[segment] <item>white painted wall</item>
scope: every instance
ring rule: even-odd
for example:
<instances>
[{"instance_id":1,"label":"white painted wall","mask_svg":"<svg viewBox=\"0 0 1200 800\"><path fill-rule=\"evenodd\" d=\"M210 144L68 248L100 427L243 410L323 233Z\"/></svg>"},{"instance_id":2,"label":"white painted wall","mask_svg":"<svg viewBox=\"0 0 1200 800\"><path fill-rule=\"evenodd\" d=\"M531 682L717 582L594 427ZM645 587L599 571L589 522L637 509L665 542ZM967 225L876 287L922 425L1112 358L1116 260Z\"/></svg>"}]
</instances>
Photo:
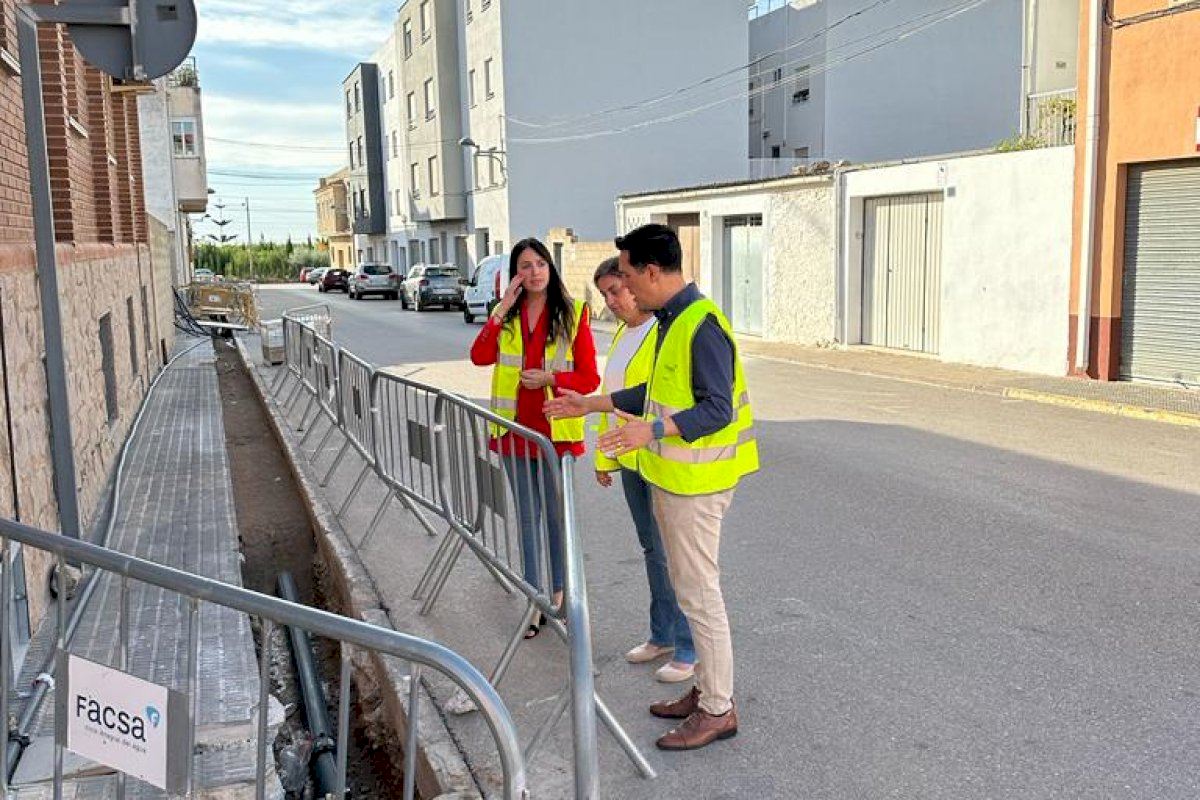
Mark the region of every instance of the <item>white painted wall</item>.
<instances>
[{"instance_id":1,"label":"white painted wall","mask_svg":"<svg viewBox=\"0 0 1200 800\"><path fill-rule=\"evenodd\" d=\"M1074 149L1063 147L958 158L848 172L844 174L841 280L841 340L848 343L861 343L863 203L867 197L944 191L940 350L941 360L1056 375L1066 372Z\"/></svg>"},{"instance_id":2,"label":"white painted wall","mask_svg":"<svg viewBox=\"0 0 1200 800\"><path fill-rule=\"evenodd\" d=\"M190 266L187 262L186 226L179 211L175 188L173 142L171 137L167 81L165 77L154 80L155 92L138 95L137 100L143 179L143 189L146 211L170 231L174 236L172 277L178 286L190 281Z\"/></svg>"},{"instance_id":3,"label":"white painted wall","mask_svg":"<svg viewBox=\"0 0 1200 800\"><path fill-rule=\"evenodd\" d=\"M583 120L579 116L649 99L732 68L736 86L744 87L748 40L745 4L727 0L610 0L606 2L564 3L559 0L500 0L503 27L503 106L508 173L509 227L512 236L544 235L552 227L571 227L582 240L602 240L614 235L611 198L623 193L741 178L745 175L746 104L735 96L728 101L680 119L646 125L697 105L695 94L649 107ZM538 128L564 117L575 122Z\"/></svg>"},{"instance_id":4,"label":"white painted wall","mask_svg":"<svg viewBox=\"0 0 1200 800\"><path fill-rule=\"evenodd\" d=\"M831 178L817 177L746 183L723 187L658 194L639 198L623 198L618 201L618 223L623 231L651 222L665 222L669 214L699 213L701 226L698 287L723 307L725 298L723 237L725 217L760 215L763 220L763 339L801 344L823 344L832 341L835 335L836 271L834 252L835 209Z\"/></svg>"},{"instance_id":5,"label":"white painted wall","mask_svg":"<svg viewBox=\"0 0 1200 800\"><path fill-rule=\"evenodd\" d=\"M831 66L825 80L825 157L861 163L984 149L1020 131L1022 65L1022 0L989 0L898 41L890 41L920 18L928 23L963 5L963 0L891 0L837 26L827 34L827 59ZM825 0L829 23L871 6L875 0Z\"/></svg>"}]
</instances>

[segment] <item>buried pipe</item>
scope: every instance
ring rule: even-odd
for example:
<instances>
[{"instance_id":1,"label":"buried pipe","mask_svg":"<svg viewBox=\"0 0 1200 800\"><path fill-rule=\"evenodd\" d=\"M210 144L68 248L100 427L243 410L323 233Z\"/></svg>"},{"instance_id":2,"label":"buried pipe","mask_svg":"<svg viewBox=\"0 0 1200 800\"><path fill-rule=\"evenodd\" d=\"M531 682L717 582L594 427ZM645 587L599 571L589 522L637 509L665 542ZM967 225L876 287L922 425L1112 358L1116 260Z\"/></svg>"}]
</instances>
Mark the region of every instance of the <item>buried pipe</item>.
<instances>
[{"instance_id":1,"label":"buried pipe","mask_svg":"<svg viewBox=\"0 0 1200 800\"><path fill-rule=\"evenodd\" d=\"M314 778L317 797L323 798L335 795L338 782L338 772L335 756L336 744L333 734L325 697L315 664L315 659L310 638L308 632L296 626L288 626L288 630L307 721L313 740ZM285 600L295 603L300 602L296 585L290 573L285 571L278 575L279 594Z\"/></svg>"}]
</instances>

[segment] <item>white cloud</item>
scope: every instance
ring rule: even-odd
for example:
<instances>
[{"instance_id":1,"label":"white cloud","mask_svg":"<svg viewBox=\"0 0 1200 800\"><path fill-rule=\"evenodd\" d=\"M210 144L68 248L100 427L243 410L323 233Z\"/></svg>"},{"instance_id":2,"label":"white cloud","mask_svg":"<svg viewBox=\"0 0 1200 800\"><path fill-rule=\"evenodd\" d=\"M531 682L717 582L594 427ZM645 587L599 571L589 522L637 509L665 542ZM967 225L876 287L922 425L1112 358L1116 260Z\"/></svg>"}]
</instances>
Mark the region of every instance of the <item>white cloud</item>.
<instances>
[{"instance_id":1,"label":"white cloud","mask_svg":"<svg viewBox=\"0 0 1200 800\"><path fill-rule=\"evenodd\" d=\"M302 103L271 101L206 92L204 99L206 150L210 167L252 167L266 169L293 168L304 173L331 172L343 163L344 124L339 103ZM271 148L212 141L213 138L237 141L271 143Z\"/></svg>"},{"instance_id":2,"label":"white cloud","mask_svg":"<svg viewBox=\"0 0 1200 800\"><path fill-rule=\"evenodd\" d=\"M233 44L257 47L287 47L339 53L370 53L390 35L395 17L396 3L377 0L349 4L335 0L295 0L277 5L249 4L241 0L202 0L197 4L200 21L198 37L205 44Z\"/></svg>"}]
</instances>

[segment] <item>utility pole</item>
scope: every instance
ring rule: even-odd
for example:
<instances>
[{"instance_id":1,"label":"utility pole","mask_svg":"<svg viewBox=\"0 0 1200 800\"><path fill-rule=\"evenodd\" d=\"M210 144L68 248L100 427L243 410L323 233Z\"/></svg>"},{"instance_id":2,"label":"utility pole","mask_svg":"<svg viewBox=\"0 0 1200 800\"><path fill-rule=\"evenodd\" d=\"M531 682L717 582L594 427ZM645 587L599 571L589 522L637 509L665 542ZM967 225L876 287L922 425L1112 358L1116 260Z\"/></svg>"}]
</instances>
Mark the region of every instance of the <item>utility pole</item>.
<instances>
[{"instance_id":1,"label":"utility pole","mask_svg":"<svg viewBox=\"0 0 1200 800\"><path fill-rule=\"evenodd\" d=\"M250 276L253 281L256 278L252 251L252 239L250 223L250 202L248 197L244 197L246 217L247 233L246 237L247 251L250 269Z\"/></svg>"}]
</instances>

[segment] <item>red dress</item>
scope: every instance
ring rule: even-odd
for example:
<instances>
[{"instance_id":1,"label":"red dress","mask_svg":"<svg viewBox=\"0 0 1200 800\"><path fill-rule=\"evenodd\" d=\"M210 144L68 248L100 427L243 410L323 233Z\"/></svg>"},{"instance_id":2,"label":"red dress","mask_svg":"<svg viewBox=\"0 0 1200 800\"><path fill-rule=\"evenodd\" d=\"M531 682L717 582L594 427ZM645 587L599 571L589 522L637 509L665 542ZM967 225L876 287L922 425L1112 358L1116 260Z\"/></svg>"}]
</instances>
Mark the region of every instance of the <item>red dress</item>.
<instances>
[{"instance_id":1,"label":"red dress","mask_svg":"<svg viewBox=\"0 0 1200 800\"><path fill-rule=\"evenodd\" d=\"M590 329L589 314L585 311L580 320L573 347L574 367L573 371L555 372L553 389L556 397L561 389L569 389L584 395L592 393L599 387L601 379L597 369L595 340ZM520 321L523 338L523 369L543 369L547 334L547 315L544 310L530 331L526 307L522 303ZM552 439L550 422L542 410L546 399L544 389L530 389L520 386L518 390L516 422ZM490 317L473 344L470 353L472 363L478 366L495 365L499 354L499 341L503 323L495 317ZM507 434L498 441L492 440L492 449L504 455L513 454L525 457L538 457L538 449L528 447L524 439ZM559 456L570 453L578 457L585 452L584 442L553 442Z\"/></svg>"}]
</instances>

